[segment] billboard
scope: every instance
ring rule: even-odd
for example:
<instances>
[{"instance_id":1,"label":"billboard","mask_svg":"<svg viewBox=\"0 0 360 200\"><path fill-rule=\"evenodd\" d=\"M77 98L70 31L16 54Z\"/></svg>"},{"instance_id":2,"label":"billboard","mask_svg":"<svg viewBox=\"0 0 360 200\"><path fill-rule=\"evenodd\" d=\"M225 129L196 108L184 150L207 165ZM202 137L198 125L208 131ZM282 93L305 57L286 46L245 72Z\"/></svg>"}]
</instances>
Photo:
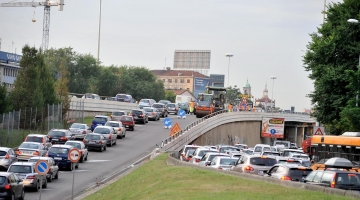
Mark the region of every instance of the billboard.
<instances>
[{"instance_id":1,"label":"billboard","mask_svg":"<svg viewBox=\"0 0 360 200\"><path fill-rule=\"evenodd\" d=\"M173 69L210 69L210 63L211 51L209 50L175 50L174 59L174 64Z\"/></svg>"},{"instance_id":2,"label":"billboard","mask_svg":"<svg viewBox=\"0 0 360 200\"><path fill-rule=\"evenodd\" d=\"M195 77L194 80L194 95L197 99L199 93L201 93L205 91L206 89L206 87L209 83L210 79L208 78L201 78Z\"/></svg>"},{"instance_id":3,"label":"billboard","mask_svg":"<svg viewBox=\"0 0 360 200\"><path fill-rule=\"evenodd\" d=\"M284 138L284 134L285 118L263 118L262 123L262 129L261 136L264 137Z\"/></svg>"},{"instance_id":4,"label":"billboard","mask_svg":"<svg viewBox=\"0 0 360 200\"><path fill-rule=\"evenodd\" d=\"M217 74L210 74L210 84L211 86L220 87L224 87L224 85L225 75Z\"/></svg>"}]
</instances>

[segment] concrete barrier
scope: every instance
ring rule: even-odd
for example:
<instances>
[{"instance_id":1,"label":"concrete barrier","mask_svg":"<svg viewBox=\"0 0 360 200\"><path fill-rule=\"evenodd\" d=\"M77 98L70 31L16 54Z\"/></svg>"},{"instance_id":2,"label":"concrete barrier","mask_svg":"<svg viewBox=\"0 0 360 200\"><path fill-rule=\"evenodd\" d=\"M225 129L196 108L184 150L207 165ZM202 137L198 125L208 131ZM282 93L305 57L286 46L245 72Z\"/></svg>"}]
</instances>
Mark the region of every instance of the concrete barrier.
<instances>
[{"instance_id":1,"label":"concrete barrier","mask_svg":"<svg viewBox=\"0 0 360 200\"><path fill-rule=\"evenodd\" d=\"M282 180L271 178L261 176L253 174L242 173L231 171L226 171L220 170L213 168L202 166L195 165L191 163L181 161L175 158L170 154L169 153L166 162L169 165L179 166L183 166L206 170L215 171L223 174L227 174L231 176L234 176L242 178L271 183L291 188L303 189L313 191L336 195L340 196L344 196L354 198L360 198L360 193L356 191L350 191L333 188L325 187L316 185L312 185L299 182L284 181Z\"/></svg>"}]
</instances>

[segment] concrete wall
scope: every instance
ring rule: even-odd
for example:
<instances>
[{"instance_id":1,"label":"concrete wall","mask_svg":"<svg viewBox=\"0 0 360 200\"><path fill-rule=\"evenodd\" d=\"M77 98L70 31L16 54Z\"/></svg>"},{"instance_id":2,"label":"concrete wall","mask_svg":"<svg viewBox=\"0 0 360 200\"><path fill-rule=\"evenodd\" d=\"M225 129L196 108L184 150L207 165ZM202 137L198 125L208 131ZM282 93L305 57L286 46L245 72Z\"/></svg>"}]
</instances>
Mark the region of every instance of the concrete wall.
<instances>
[{"instance_id":1,"label":"concrete wall","mask_svg":"<svg viewBox=\"0 0 360 200\"><path fill-rule=\"evenodd\" d=\"M206 145L227 144L232 145L238 143L243 143L247 144L252 147L257 144L262 143L269 144L270 142L269 138L263 138L260 136L261 132L261 122L257 121L245 121L241 122L234 122L220 125L216 127L211 130L206 132L195 140L193 143L199 145Z\"/></svg>"},{"instance_id":2,"label":"concrete wall","mask_svg":"<svg viewBox=\"0 0 360 200\"><path fill-rule=\"evenodd\" d=\"M130 109L134 109L139 108L137 103L129 103L113 101L103 100L88 99L76 98L72 97L74 98L71 98L70 106L70 110L78 110L96 113L96 112L101 113L107 113L111 112L115 110L122 110L128 112L132 110Z\"/></svg>"}]
</instances>

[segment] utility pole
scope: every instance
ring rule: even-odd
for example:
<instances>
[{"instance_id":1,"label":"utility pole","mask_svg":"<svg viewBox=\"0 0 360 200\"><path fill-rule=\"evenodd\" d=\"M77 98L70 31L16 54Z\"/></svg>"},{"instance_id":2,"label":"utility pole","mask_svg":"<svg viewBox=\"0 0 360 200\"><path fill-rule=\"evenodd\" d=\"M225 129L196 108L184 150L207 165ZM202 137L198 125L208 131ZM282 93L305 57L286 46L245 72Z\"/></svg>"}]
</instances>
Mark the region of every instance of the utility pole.
<instances>
[{"instance_id":1,"label":"utility pole","mask_svg":"<svg viewBox=\"0 0 360 200\"><path fill-rule=\"evenodd\" d=\"M97 58L97 63L100 64L99 61L100 45L100 38L101 22L101 10L102 0L100 0L100 6L99 15L99 19L98 34L98 43Z\"/></svg>"}]
</instances>

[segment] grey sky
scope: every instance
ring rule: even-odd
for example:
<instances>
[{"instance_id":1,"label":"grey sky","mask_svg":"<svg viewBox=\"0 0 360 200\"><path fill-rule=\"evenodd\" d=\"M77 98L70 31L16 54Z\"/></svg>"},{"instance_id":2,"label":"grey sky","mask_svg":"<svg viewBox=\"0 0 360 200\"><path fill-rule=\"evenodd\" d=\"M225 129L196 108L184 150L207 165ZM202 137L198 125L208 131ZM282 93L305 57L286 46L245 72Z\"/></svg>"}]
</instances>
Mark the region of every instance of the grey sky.
<instances>
[{"instance_id":1,"label":"grey sky","mask_svg":"<svg viewBox=\"0 0 360 200\"><path fill-rule=\"evenodd\" d=\"M231 53L235 56L230 59L230 85L244 86L247 77L252 88L252 94L257 98L261 98L264 87L268 82L269 97L272 97L272 81L269 76L278 76L275 81L273 95L277 105L286 110L295 105L296 112L311 107L309 98L304 96L313 90L313 84L307 77L308 73L304 71L302 60L306 46L310 40L309 33L315 32L322 22L322 13L324 0L193 0L139 0L123 1L103 0L102 7L102 19L100 60L106 65L129 65L144 66L150 69L162 69L166 66L173 67L174 50L211 50L211 66L210 73L227 75L228 59L224 54ZM98 22L99 12L99 0L65 0L64 12L57 11L57 7L52 7L51 12L50 38L49 47L61 48L70 46L79 53L90 53L96 57L97 53ZM34 8L0 8L0 38L2 38L2 51L15 51L20 52L23 45L28 44L40 47L42 36L43 7ZM34 14L37 23L31 22ZM8 0L0 0L0 3L11 2ZM343 2L337 0L331 2ZM12 40L14 44L12 49Z\"/></svg>"}]
</instances>

